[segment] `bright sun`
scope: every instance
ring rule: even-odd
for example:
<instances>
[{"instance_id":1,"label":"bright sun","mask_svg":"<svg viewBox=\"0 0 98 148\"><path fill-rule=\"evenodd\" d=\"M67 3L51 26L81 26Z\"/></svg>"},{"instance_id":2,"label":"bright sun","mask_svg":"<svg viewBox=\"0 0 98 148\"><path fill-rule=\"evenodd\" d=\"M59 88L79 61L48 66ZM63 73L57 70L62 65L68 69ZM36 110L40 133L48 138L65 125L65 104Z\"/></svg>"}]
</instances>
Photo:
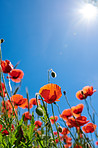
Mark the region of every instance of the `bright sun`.
<instances>
[{"instance_id":1,"label":"bright sun","mask_svg":"<svg viewBox=\"0 0 98 148\"><path fill-rule=\"evenodd\" d=\"M97 7L93 6L95 5L89 4L84 4L84 5L79 11L83 18L84 19L88 20L89 21L96 19L98 12Z\"/></svg>"}]
</instances>

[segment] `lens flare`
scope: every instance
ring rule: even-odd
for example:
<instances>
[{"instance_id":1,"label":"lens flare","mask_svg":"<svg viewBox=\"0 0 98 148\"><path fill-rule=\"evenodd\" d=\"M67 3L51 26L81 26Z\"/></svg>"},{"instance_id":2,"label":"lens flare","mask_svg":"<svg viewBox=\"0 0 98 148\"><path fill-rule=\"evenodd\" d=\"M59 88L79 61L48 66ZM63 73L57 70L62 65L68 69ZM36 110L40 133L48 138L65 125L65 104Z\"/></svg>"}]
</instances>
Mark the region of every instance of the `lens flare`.
<instances>
[{"instance_id":1,"label":"lens flare","mask_svg":"<svg viewBox=\"0 0 98 148\"><path fill-rule=\"evenodd\" d=\"M94 5L90 4L86 4L79 10L81 11L79 11L83 18L84 19L88 20L88 21L96 19L96 18L98 14L97 6L96 8Z\"/></svg>"}]
</instances>

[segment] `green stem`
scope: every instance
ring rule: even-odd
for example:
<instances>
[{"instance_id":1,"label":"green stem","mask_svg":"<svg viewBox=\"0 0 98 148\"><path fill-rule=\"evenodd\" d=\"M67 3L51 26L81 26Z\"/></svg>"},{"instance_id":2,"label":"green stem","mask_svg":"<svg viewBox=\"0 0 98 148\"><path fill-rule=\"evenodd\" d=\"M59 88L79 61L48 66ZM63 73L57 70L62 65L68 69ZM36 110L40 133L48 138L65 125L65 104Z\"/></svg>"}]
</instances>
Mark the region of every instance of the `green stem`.
<instances>
[{"instance_id":1,"label":"green stem","mask_svg":"<svg viewBox=\"0 0 98 148\"><path fill-rule=\"evenodd\" d=\"M4 77L2 72L3 84L4 82L6 92L10 102L13 109L13 111L15 114L15 116L18 124L18 118L15 111L14 107L11 100L7 90L6 87L6 86L5 82Z\"/></svg>"},{"instance_id":2,"label":"green stem","mask_svg":"<svg viewBox=\"0 0 98 148\"><path fill-rule=\"evenodd\" d=\"M93 122L93 120L91 115L89 111L89 106L86 99L85 98L85 102L87 109L88 114L92 122Z\"/></svg>"},{"instance_id":3,"label":"green stem","mask_svg":"<svg viewBox=\"0 0 98 148\"><path fill-rule=\"evenodd\" d=\"M98 117L98 115L93 106L92 107L91 97L90 95L90 104L97 117Z\"/></svg>"},{"instance_id":4,"label":"green stem","mask_svg":"<svg viewBox=\"0 0 98 148\"><path fill-rule=\"evenodd\" d=\"M53 117L54 118L54 122L57 132L60 144L60 147L62 147L60 138L59 133L55 120L54 112L53 108L53 104L51 104Z\"/></svg>"},{"instance_id":5,"label":"green stem","mask_svg":"<svg viewBox=\"0 0 98 148\"><path fill-rule=\"evenodd\" d=\"M28 111L30 114L30 110L29 99L28 89L26 87L26 92L28 103Z\"/></svg>"},{"instance_id":6,"label":"green stem","mask_svg":"<svg viewBox=\"0 0 98 148\"><path fill-rule=\"evenodd\" d=\"M0 79L1 91L1 95L3 99L5 108L6 113L5 116L5 120L7 124L6 116L7 117L8 117L7 113L6 104L4 98L2 86L1 80L2 70L1 65L2 57L1 44L1 40L0 43Z\"/></svg>"},{"instance_id":7,"label":"green stem","mask_svg":"<svg viewBox=\"0 0 98 148\"><path fill-rule=\"evenodd\" d=\"M53 131L50 120L47 110L47 109L43 100L41 96L41 98L43 103L44 110L45 108L46 115L48 119L50 125L51 131L53 138L54 143L56 148L57 148L57 146L55 140L54 134Z\"/></svg>"},{"instance_id":8,"label":"green stem","mask_svg":"<svg viewBox=\"0 0 98 148\"><path fill-rule=\"evenodd\" d=\"M50 73L49 75L50 71L50 68L48 71L48 83L50 83Z\"/></svg>"},{"instance_id":9,"label":"green stem","mask_svg":"<svg viewBox=\"0 0 98 148\"><path fill-rule=\"evenodd\" d=\"M76 143L77 143L76 139L74 137L69 128L66 124L66 123L62 118L62 120L64 123L67 129L69 130L70 134L73 138ZM57 106L59 114L61 114L59 107L56 103L57 102L53 103Z\"/></svg>"}]
</instances>

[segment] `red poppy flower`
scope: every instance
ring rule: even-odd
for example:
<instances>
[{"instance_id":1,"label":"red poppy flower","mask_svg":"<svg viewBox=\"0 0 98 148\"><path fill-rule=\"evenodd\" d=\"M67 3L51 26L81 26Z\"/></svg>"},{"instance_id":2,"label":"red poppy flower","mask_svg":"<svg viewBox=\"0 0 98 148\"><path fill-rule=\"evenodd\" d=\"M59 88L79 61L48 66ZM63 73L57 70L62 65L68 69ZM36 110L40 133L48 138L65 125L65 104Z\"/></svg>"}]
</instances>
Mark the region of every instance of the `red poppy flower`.
<instances>
[{"instance_id":1,"label":"red poppy flower","mask_svg":"<svg viewBox=\"0 0 98 148\"><path fill-rule=\"evenodd\" d=\"M77 117L81 116L81 112L83 111L84 105L83 104L79 104L76 106L74 106L70 109L72 110L73 116Z\"/></svg>"},{"instance_id":2,"label":"red poppy flower","mask_svg":"<svg viewBox=\"0 0 98 148\"><path fill-rule=\"evenodd\" d=\"M5 101L6 102L2 101L2 112L5 113L6 113L6 110L9 111L13 110L12 109L12 108L11 104L9 100ZM6 109L5 110L5 108L6 108Z\"/></svg>"},{"instance_id":3,"label":"red poppy flower","mask_svg":"<svg viewBox=\"0 0 98 148\"><path fill-rule=\"evenodd\" d=\"M66 146L71 147L72 145L72 141L71 143L72 138L67 136L68 135L64 135L63 138L63 140L66 144Z\"/></svg>"},{"instance_id":4,"label":"red poppy flower","mask_svg":"<svg viewBox=\"0 0 98 148\"><path fill-rule=\"evenodd\" d=\"M68 127L69 125L70 129L72 127L78 127L82 126L90 121L87 121L87 119L85 116L81 116L76 118L71 117L68 119L66 123Z\"/></svg>"},{"instance_id":5,"label":"red poppy flower","mask_svg":"<svg viewBox=\"0 0 98 148\"><path fill-rule=\"evenodd\" d=\"M36 123L34 123L37 128L40 128L42 124L42 122L38 120L36 121L34 122Z\"/></svg>"},{"instance_id":6,"label":"red poppy flower","mask_svg":"<svg viewBox=\"0 0 98 148\"><path fill-rule=\"evenodd\" d=\"M58 116L53 116L55 117L51 116L50 119L51 123L53 124L58 120Z\"/></svg>"},{"instance_id":7,"label":"red poppy flower","mask_svg":"<svg viewBox=\"0 0 98 148\"><path fill-rule=\"evenodd\" d=\"M65 143L64 148L68 148L70 147L66 144Z\"/></svg>"},{"instance_id":8,"label":"red poppy flower","mask_svg":"<svg viewBox=\"0 0 98 148\"><path fill-rule=\"evenodd\" d=\"M66 135L70 133L71 132L67 129L69 128L63 128L61 133L62 135Z\"/></svg>"},{"instance_id":9,"label":"red poppy flower","mask_svg":"<svg viewBox=\"0 0 98 148\"><path fill-rule=\"evenodd\" d=\"M97 140L95 144L98 145L98 141Z\"/></svg>"},{"instance_id":10,"label":"red poppy flower","mask_svg":"<svg viewBox=\"0 0 98 148\"><path fill-rule=\"evenodd\" d=\"M15 107L13 101L11 106L11 104L9 100L5 101L6 102L2 101L2 113L5 114L6 114L6 110L8 114L9 119L11 116L12 114L14 117L15 113L17 114L17 110L16 112L17 107L16 105ZM13 112L12 104L14 106L14 112Z\"/></svg>"},{"instance_id":11,"label":"red poppy flower","mask_svg":"<svg viewBox=\"0 0 98 148\"><path fill-rule=\"evenodd\" d=\"M95 90L93 90L93 86L85 86L83 89L83 93L88 96L90 96L95 92L97 91Z\"/></svg>"},{"instance_id":12,"label":"red poppy flower","mask_svg":"<svg viewBox=\"0 0 98 148\"><path fill-rule=\"evenodd\" d=\"M59 141L58 137L57 139L56 137L55 142L58 143Z\"/></svg>"},{"instance_id":13,"label":"red poppy flower","mask_svg":"<svg viewBox=\"0 0 98 148\"><path fill-rule=\"evenodd\" d=\"M4 127L3 133L2 131L2 135L9 135L9 133ZM1 131L3 127L0 123L0 131Z\"/></svg>"},{"instance_id":14,"label":"red poppy flower","mask_svg":"<svg viewBox=\"0 0 98 148\"><path fill-rule=\"evenodd\" d=\"M93 133L95 130L97 126L96 125L92 123L90 123L86 124L83 128L82 126L82 130L86 133Z\"/></svg>"},{"instance_id":15,"label":"red poppy flower","mask_svg":"<svg viewBox=\"0 0 98 148\"><path fill-rule=\"evenodd\" d=\"M28 108L28 99L24 98L25 102L24 100L23 104L22 104L18 107L24 108L22 109ZM31 109L33 106L29 101L29 108Z\"/></svg>"},{"instance_id":16,"label":"red poppy flower","mask_svg":"<svg viewBox=\"0 0 98 148\"><path fill-rule=\"evenodd\" d=\"M32 98L31 100L30 98L30 104L35 105L37 105L36 98ZM38 104L40 104L40 100L38 100Z\"/></svg>"},{"instance_id":17,"label":"red poppy flower","mask_svg":"<svg viewBox=\"0 0 98 148\"><path fill-rule=\"evenodd\" d=\"M24 116L24 121L31 120L32 116L29 112L25 112L22 116Z\"/></svg>"},{"instance_id":18,"label":"red poppy flower","mask_svg":"<svg viewBox=\"0 0 98 148\"><path fill-rule=\"evenodd\" d=\"M58 135L57 131L53 132L54 133L54 135Z\"/></svg>"},{"instance_id":19,"label":"red poppy flower","mask_svg":"<svg viewBox=\"0 0 98 148\"><path fill-rule=\"evenodd\" d=\"M50 104L56 101L60 101L58 99L62 96L61 89L57 84L50 84L52 83L45 85L44 86L40 88L39 92L42 97L44 98L44 101Z\"/></svg>"},{"instance_id":20,"label":"red poppy flower","mask_svg":"<svg viewBox=\"0 0 98 148\"><path fill-rule=\"evenodd\" d=\"M86 99L87 98L87 94L85 94L84 95L83 90L79 90L76 94L76 98L78 98L80 100Z\"/></svg>"},{"instance_id":21,"label":"red poppy flower","mask_svg":"<svg viewBox=\"0 0 98 148\"><path fill-rule=\"evenodd\" d=\"M26 102L26 98L25 100L22 95L16 94L11 97L11 101L13 102L15 106L19 106Z\"/></svg>"},{"instance_id":22,"label":"red poppy flower","mask_svg":"<svg viewBox=\"0 0 98 148\"><path fill-rule=\"evenodd\" d=\"M81 90L76 93L76 97L80 100L86 99L88 97L86 96L90 96L95 92L97 91L95 90L93 90L93 86L86 86L82 89L84 90Z\"/></svg>"},{"instance_id":23,"label":"red poppy flower","mask_svg":"<svg viewBox=\"0 0 98 148\"><path fill-rule=\"evenodd\" d=\"M62 119L66 121L67 119L68 121L68 118L72 116L72 112L71 109L65 109L60 116Z\"/></svg>"},{"instance_id":24,"label":"red poppy flower","mask_svg":"<svg viewBox=\"0 0 98 148\"><path fill-rule=\"evenodd\" d=\"M77 144L73 147L76 148L82 148L82 146L81 145L77 145Z\"/></svg>"},{"instance_id":25,"label":"red poppy flower","mask_svg":"<svg viewBox=\"0 0 98 148\"><path fill-rule=\"evenodd\" d=\"M18 83L20 82L24 75L23 71L19 69L12 69L12 70L9 74L12 81Z\"/></svg>"},{"instance_id":26,"label":"red poppy flower","mask_svg":"<svg viewBox=\"0 0 98 148\"><path fill-rule=\"evenodd\" d=\"M1 65L3 73L10 73L13 68L13 66L9 60L4 60L6 61L1 61Z\"/></svg>"},{"instance_id":27,"label":"red poppy flower","mask_svg":"<svg viewBox=\"0 0 98 148\"><path fill-rule=\"evenodd\" d=\"M5 129L2 133L2 135L9 135L9 132L6 130Z\"/></svg>"},{"instance_id":28,"label":"red poppy flower","mask_svg":"<svg viewBox=\"0 0 98 148\"><path fill-rule=\"evenodd\" d=\"M0 96L5 97L5 93L6 95L5 91L5 87L4 83L0 83Z\"/></svg>"},{"instance_id":29,"label":"red poppy flower","mask_svg":"<svg viewBox=\"0 0 98 148\"><path fill-rule=\"evenodd\" d=\"M12 123L11 130L12 132L14 129L14 125Z\"/></svg>"}]
</instances>

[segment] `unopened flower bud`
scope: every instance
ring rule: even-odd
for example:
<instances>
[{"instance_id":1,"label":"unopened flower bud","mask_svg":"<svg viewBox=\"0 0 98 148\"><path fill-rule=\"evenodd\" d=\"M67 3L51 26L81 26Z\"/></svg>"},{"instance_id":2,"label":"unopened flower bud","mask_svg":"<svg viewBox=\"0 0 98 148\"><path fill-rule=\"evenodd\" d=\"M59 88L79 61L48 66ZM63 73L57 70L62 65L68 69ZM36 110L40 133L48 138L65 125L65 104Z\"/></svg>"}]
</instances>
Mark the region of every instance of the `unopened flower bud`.
<instances>
[{"instance_id":1,"label":"unopened flower bud","mask_svg":"<svg viewBox=\"0 0 98 148\"><path fill-rule=\"evenodd\" d=\"M66 91L63 91L63 94L66 95Z\"/></svg>"},{"instance_id":2,"label":"unopened flower bud","mask_svg":"<svg viewBox=\"0 0 98 148\"><path fill-rule=\"evenodd\" d=\"M54 79L56 77L56 73L52 70L51 75Z\"/></svg>"},{"instance_id":3,"label":"unopened flower bud","mask_svg":"<svg viewBox=\"0 0 98 148\"><path fill-rule=\"evenodd\" d=\"M2 39L1 38L0 43L3 43L4 41L4 39Z\"/></svg>"},{"instance_id":4,"label":"unopened flower bud","mask_svg":"<svg viewBox=\"0 0 98 148\"><path fill-rule=\"evenodd\" d=\"M38 107L36 108L36 112L39 116L43 116L43 112L42 108Z\"/></svg>"},{"instance_id":5,"label":"unopened flower bud","mask_svg":"<svg viewBox=\"0 0 98 148\"><path fill-rule=\"evenodd\" d=\"M61 134L62 130L62 127L60 126L59 125L58 130Z\"/></svg>"}]
</instances>

